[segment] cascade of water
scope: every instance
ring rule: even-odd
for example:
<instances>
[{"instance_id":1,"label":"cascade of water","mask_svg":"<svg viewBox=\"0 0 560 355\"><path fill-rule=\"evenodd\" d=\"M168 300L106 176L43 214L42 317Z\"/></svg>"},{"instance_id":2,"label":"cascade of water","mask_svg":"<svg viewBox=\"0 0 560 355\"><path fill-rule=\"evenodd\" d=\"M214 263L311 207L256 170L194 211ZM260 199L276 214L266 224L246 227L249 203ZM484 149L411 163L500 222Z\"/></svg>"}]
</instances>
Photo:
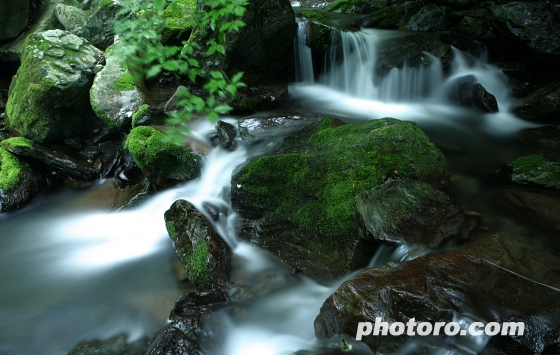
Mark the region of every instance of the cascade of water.
<instances>
[{"instance_id":1,"label":"cascade of water","mask_svg":"<svg viewBox=\"0 0 560 355\"><path fill-rule=\"evenodd\" d=\"M298 17L296 20L298 27L297 37L294 41L295 62L296 74L296 81L306 84L312 84L314 81L314 76L311 49L307 45L308 30L307 19Z\"/></svg>"}]
</instances>

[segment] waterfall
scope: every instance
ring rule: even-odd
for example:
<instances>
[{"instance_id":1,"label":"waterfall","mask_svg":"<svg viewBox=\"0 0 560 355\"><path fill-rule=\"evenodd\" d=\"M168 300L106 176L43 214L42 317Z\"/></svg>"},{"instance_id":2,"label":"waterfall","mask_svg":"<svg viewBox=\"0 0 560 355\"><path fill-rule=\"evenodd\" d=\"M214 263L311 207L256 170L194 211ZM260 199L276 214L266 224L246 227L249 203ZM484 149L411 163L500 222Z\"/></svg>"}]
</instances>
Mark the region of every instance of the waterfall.
<instances>
[{"instance_id":1,"label":"waterfall","mask_svg":"<svg viewBox=\"0 0 560 355\"><path fill-rule=\"evenodd\" d=\"M308 30L307 19L303 18L295 18L298 25L298 29L297 36L294 42L294 49L296 60L295 59L296 75L296 81L303 83L310 84L314 83L314 76L311 49L307 45Z\"/></svg>"}]
</instances>

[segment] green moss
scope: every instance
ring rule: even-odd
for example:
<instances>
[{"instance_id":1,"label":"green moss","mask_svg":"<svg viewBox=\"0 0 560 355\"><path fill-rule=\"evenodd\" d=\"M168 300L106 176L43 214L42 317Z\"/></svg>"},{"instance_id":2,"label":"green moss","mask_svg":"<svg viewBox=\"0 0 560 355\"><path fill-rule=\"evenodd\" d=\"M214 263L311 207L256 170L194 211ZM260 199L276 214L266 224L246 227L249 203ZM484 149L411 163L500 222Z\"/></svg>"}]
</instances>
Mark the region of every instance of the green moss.
<instances>
[{"instance_id":1,"label":"green moss","mask_svg":"<svg viewBox=\"0 0 560 355\"><path fill-rule=\"evenodd\" d=\"M185 258L187 267L186 271L188 279L193 283L198 284L204 284L211 278L212 274L212 269L208 266L209 254L209 249L207 244L204 239L200 239L193 247L192 253Z\"/></svg>"},{"instance_id":2,"label":"green moss","mask_svg":"<svg viewBox=\"0 0 560 355\"><path fill-rule=\"evenodd\" d=\"M0 189L5 193L12 191L18 184L20 182L23 171L28 168L27 164L22 162L15 156L10 153L6 150L0 146ZM2 143L7 142L3 141Z\"/></svg>"},{"instance_id":3,"label":"green moss","mask_svg":"<svg viewBox=\"0 0 560 355\"><path fill-rule=\"evenodd\" d=\"M126 70L123 74L123 75L119 77L115 83L114 88L115 90L120 91L127 91L134 90L135 88L135 82L134 78L130 72Z\"/></svg>"},{"instance_id":4,"label":"green moss","mask_svg":"<svg viewBox=\"0 0 560 355\"><path fill-rule=\"evenodd\" d=\"M132 128L135 128L138 120L140 118L147 113L150 107L148 104L144 104L140 106L140 107L134 114L132 117Z\"/></svg>"},{"instance_id":5,"label":"green moss","mask_svg":"<svg viewBox=\"0 0 560 355\"><path fill-rule=\"evenodd\" d=\"M166 228L171 239L175 241L177 238L176 230L175 228L175 224L173 221L170 221L166 222Z\"/></svg>"},{"instance_id":6,"label":"green moss","mask_svg":"<svg viewBox=\"0 0 560 355\"><path fill-rule=\"evenodd\" d=\"M30 148L34 142L30 140L23 137L13 137L0 142L0 147L8 148L11 147L26 147Z\"/></svg>"},{"instance_id":7,"label":"green moss","mask_svg":"<svg viewBox=\"0 0 560 355\"><path fill-rule=\"evenodd\" d=\"M326 236L334 237L351 233L354 229L353 217L354 209L354 199L357 194L383 183L389 171L398 170L405 177L428 180L437 176L445 176L445 158L413 122L401 122L394 119L383 119L360 124L350 124L336 127L333 121L327 120L303 130L292 137L287 137L278 155L261 157L250 162L242 171L238 183L246 189L257 204L298 223L301 228ZM302 136L307 138L307 143L300 144Z\"/></svg>"},{"instance_id":8,"label":"green moss","mask_svg":"<svg viewBox=\"0 0 560 355\"><path fill-rule=\"evenodd\" d=\"M350 12L357 6L363 6L367 4L367 0L336 0L335 2L326 7L325 6L325 11L332 12L340 12L345 13Z\"/></svg>"},{"instance_id":9,"label":"green moss","mask_svg":"<svg viewBox=\"0 0 560 355\"><path fill-rule=\"evenodd\" d=\"M542 155L530 155L532 156L522 157L515 160L510 164L512 167L512 178L514 182L542 185L549 187L560 187L560 159L554 158L549 158Z\"/></svg>"},{"instance_id":10,"label":"green moss","mask_svg":"<svg viewBox=\"0 0 560 355\"><path fill-rule=\"evenodd\" d=\"M142 169L158 169L164 174L178 170L191 168L193 160L196 160L190 152L187 147L175 144L166 139L165 135L161 132L149 126L141 126L133 129L128 136L123 147L131 153L137 165Z\"/></svg>"},{"instance_id":11,"label":"green moss","mask_svg":"<svg viewBox=\"0 0 560 355\"><path fill-rule=\"evenodd\" d=\"M327 20L323 15L317 12L311 11L306 11L301 13L304 17L311 21L319 22L319 23L323 24L327 24L328 21Z\"/></svg>"}]
</instances>

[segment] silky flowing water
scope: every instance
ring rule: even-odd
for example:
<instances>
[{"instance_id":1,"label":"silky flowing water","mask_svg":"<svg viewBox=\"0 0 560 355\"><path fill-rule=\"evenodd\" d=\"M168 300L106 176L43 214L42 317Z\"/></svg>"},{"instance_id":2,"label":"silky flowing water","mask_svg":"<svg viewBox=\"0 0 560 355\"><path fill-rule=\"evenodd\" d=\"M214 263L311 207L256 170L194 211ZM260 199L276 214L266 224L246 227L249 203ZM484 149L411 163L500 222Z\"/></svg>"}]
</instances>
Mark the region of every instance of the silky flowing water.
<instances>
[{"instance_id":1,"label":"silky flowing water","mask_svg":"<svg viewBox=\"0 0 560 355\"><path fill-rule=\"evenodd\" d=\"M205 157L202 176L197 180L157 194L136 209L119 212L108 212L95 206L97 186L78 191L59 188L40 196L28 207L18 212L0 215L0 355L65 354L80 342L95 339L105 339L120 333L127 333L130 341L152 334L165 323L168 313L177 297L189 290L176 281L170 267L174 253L164 225L163 214L176 199L186 199L200 208L203 202L227 205L226 198L233 169L251 157L266 151L271 142L249 147L238 139L238 149L231 153L217 146ZM428 68L394 70L377 86L372 71L377 40L401 34L381 30L342 34L342 57L331 61L337 64L317 78L313 77L310 53L302 42L305 38L305 22L301 21L296 46L299 82L290 86L294 106L291 110L338 117L348 122L357 122L389 116L417 122L447 158L452 184L446 192L463 203L465 207L482 213L486 226L524 238L546 239L544 229L532 229L516 221L513 213L500 204L503 194L514 188L497 181L494 174L497 168L519 156L531 153L516 139L518 131L531 125L507 113L513 101L507 94L506 78L483 58L468 58L456 50L451 78L474 73L483 85L497 96L500 114L484 114L447 103L444 92L450 78L444 78L437 60ZM244 307L245 315L241 320L220 313L221 331L219 339L206 345L213 355L281 355L304 349L338 345L337 339L319 343L315 340L313 322L323 302L349 276L326 288L282 266L267 253L238 240L233 228L237 215L231 210L215 227L233 250L237 261L232 276L250 278L274 271L274 279L282 285L280 289ZM406 248L382 248L372 258L370 267L378 267L388 262L408 259ZM207 140L214 129L208 122L200 122L192 128L197 138ZM484 347L486 338L465 340L464 350L474 352ZM468 324L468 318L460 318L461 323ZM368 354L370 350L362 349L358 353ZM280 110L269 115L286 113Z\"/></svg>"}]
</instances>

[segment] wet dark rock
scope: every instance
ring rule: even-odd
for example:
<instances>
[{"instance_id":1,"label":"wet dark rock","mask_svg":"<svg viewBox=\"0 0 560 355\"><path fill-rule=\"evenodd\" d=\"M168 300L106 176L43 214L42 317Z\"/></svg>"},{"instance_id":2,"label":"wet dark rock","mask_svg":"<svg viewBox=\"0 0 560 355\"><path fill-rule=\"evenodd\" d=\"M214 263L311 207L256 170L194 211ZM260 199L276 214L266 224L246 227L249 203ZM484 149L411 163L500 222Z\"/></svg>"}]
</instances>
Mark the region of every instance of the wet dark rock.
<instances>
[{"instance_id":1,"label":"wet dark rock","mask_svg":"<svg viewBox=\"0 0 560 355\"><path fill-rule=\"evenodd\" d=\"M427 3L435 3L436 5L443 6L447 6L454 10L462 10L470 8L476 5L477 5L478 1L476 0L428 0Z\"/></svg>"},{"instance_id":2,"label":"wet dark rock","mask_svg":"<svg viewBox=\"0 0 560 355\"><path fill-rule=\"evenodd\" d=\"M182 93L183 93L189 90L184 86L179 86L176 90L176 91L166 103L163 109L164 113L169 113L177 110L177 106L180 99Z\"/></svg>"},{"instance_id":3,"label":"wet dark rock","mask_svg":"<svg viewBox=\"0 0 560 355\"><path fill-rule=\"evenodd\" d=\"M203 206L203 207L208 214L210 214L211 218L215 221L219 220L220 214L227 217L228 213L228 210L226 206L222 205L216 206L210 203L204 201Z\"/></svg>"},{"instance_id":4,"label":"wet dark rock","mask_svg":"<svg viewBox=\"0 0 560 355\"><path fill-rule=\"evenodd\" d=\"M436 58L440 58L445 66L448 61L448 55L450 51L450 46L439 39L435 34L425 33L416 33L411 35L383 40L379 44L379 56L377 62L376 73L381 77L388 73L393 68L401 68L405 65L415 67L422 65L426 66L432 63L432 59L423 52L427 52Z\"/></svg>"},{"instance_id":5,"label":"wet dark rock","mask_svg":"<svg viewBox=\"0 0 560 355\"><path fill-rule=\"evenodd\" d=\"M462 212L462 205L442 192L428 184L413 180L403 179L390 181L371 190L360 193L356 198L356 216L362 238L406 244L410 249L420 249L437 246L445 239L458 234L463 238L468 237L468 229L463 228L465 217Z\"/></svg>"},{"instance_id":6,"label":"wet dark rock","mask_svg":"<svg viewBox=\"0 0 560 355\"><path fill-rule=\"evenodd\" d=\"M533 120L540 120L545 121L560 122L560 80L556 80L530 94L521 101L517 106L513 108L513 112L522 117Z\"/></svg>"},{"instance_id":7,"label":"wet dark rock","mask_svg":"<svg viewBox=\"0 0 560 355\"><path fill-rule=\"evenodd\" d=\"M462 18L456 29L459 33L471 38L483 41L491 40L498 36L490 28L486 21L477 18L462 14L458 15Z\"/></svg>"},{"instance_id":8,"label":"wet dark rock","mask_svg":"<svg viewBox=\"0 0 560 355\"><path fill-rule=\"evenodd\" d=\"M188 147L180 145L167 141L165 135L153 127L144 126L140 126L133 129L128 136L123 146L123 148L131 154L135 162L145 176L156 188L161 189L173 186L180 182L194 179L200 175L200 158L198 155L191 153Z\"/></svg>"},{"instance_id":9,"label":"wet dark rock","mask_svg":"<svg viewBox=\"0 0 560 355\"><path fill-rule=\"evenodd\" d=\"M472 106L473 102L473 87L477 80L477 78L473 75L467 75L456 79L450 84L450 92L448 97L451 101L459 103L462 106Z\"/></svg>"},{"instance_id":10,"label":"wet dark rock","mask_svg":"<svg viewBox=\"0 0 560 355\"><path fill-rule=\"evenodd\" d=\"M216 129L218 133L218 136L221 146L230 151L235 150L236 146L235 138L237 133L235 126L229 123L219 120L216 125Z\"/></svg>"},{"instance_id":11,"label":"wet dark rock","mask_svg":"<svg viewBox=\"0 0 560 355\"><path fill-rule=\"evenodd\" d=\"M514 183L532 185L560 189L560 158L556 157L555 158L542 155L532 155L530 156L518 158L499 170L498 173L505 175Z\"/></svg>"},{"instance_id":12,"label":"wet dark rock","mask_svg":"<svg viewBox=\"0 0 560 355\"><path fill-rule=\"evenodd\" d=\"M383 8L387 6L389 2L386 0L368 0L364 1L348 0L337 0L325 7L325 11L334 12L346 13L361 14L367 14Z\"/></svg>"},{"instance_id":13,"label":"wet dark rock","mask_svg":"<svg viewBox=\"0 0 560 355\"><path fill-rule=\"evenodd\" d=\"M164 124L168 116L161 110L155 107L145 104L144 103L132 117L132 128L139 126L161 125Z\"/></svg>"},{"instance_id":14,"label":"wet dark rock","mask_svg":"<svg viewBox=\"0 0 560 355\"><path fill-rule=\"evenodd\" d=\"M362 26L368 28L396 29L403 25L421 9L420 5L415 1L407 1L399 5L393 5L385 7L371 14L364 17L362 22Z\"/></svg>"},{"instance_id":15,"label":"wet dark rock","mask_svg":"<svg viewBox=\"0 0 560 355\"><path fill-rule=\"evenodd\" d=\"M555 13L555 9L550 3L528 2L515 1L507 3L490 5L490 8L496 19L495 22L496 26L503 29L504 34L515 39L519 44L527 46L532 52L535 57L557 61L560 55L560 23Z\"/></svg>"},{"instance_id":16,"label":"wet dark rock","mask_svg":"<svg viewBox=\"0 0 560 355\"><path fill-rule=\"evenodd\" d=\"M68 353L68 355L144 355L148 346L148 338L143 338L130 343L127 342L127 335L118 335L107 340L93 340L77 347Z\"/></svg>"},{"instance_id":17,"label":"wet dark rock","mask_svg":"<svg viewBox=\"0 0 560 355\"><path fill-rule=\"evenodd\" d=\"M225 305L228 301L228 297L221 290L214 290L205 292L194 291L179 298L170 314L170 323L159 331L150 341L150 344L146 355L177 355L194 354L200 355L208 353L201 346L201 342L208 336L206 328L213 326L212 317L212 310Z\"/></svg>"},{"instance_id":18,"label":"wet dark rock","mask_svg":"<svg viewBox=\"0 0 560 355\"><path fill-rule=\"evenodd\" d=\"M452 321L453 317L467 316L476 321L487 322L525 322L525 331L523 336L497 336L490 339L486 349L490 353L510 354L515 353L539 354L545 348L558 343L558 330L560 326L560 303L559 280L554 275L560 271L560 259L551 255L533 248L505 235L497 234L468 245L462 250L448 253L431 253L410 261L399 263L389 263L378 269L365 270L340 286L338 290L325 301L315 321L315 333L320 339L337 335L355 336L357 322L375 322L376 316L389 323L406 322L413 317L418 322ZM376 354L392 354L407 341L424 344L435 340L421 337L365 336L363 340Z\"/></svg>"},{"instance_id":19,"label":"wet dark rock","mask_svg":"<svg viewBox=\"0 0 560 355\"><path fill-rule=\"evenodd\" d=\"M0 114L3 113L4 113L6 106L6 101L1 93L0 94Z\"/></svg>"},{"instance_id":20,"label":"wet dark rock","mask_svg":"<svg viewBox=\"0 0 560 355\"><path fill-rule=\"evenodd\" d=\"M538 149L542 153L553 156L557 156L560 155L560 126L545 126L537 128L522 130L521 140L525 143L529 145Z\"/></svg>"},{"instance_id":21,"label":"wet dark rock","mask_svg":"<svg viewBox=\"0 0 560 355\"><path fill-rule=\"evenodd\" d=\"M115 178L125 183L125 184L134 185L139 183L143 181L145 177L139 167L135 165L129 167L125 166L121 166L116 170L115 174Z\"/></svg>"},{"instance_id":22,"label":"wet dark rock","mask_svg":"<svg viewBox=\"0 0 560 355\"><path fill-rule=\"evenodd\" d=\"M17 37L19 34L27 25L29 9L29 0L14 1L6 0L0 0L0 8L2 8L2 12L0 14L0 22L2 25L0 28L0 42L4 41L11 38Z\"/></svg>"},{"instance_id":23,"label":"wet dark rock","mask_svg":"<svg viewBox=\"0 0 560 355\"><path fill-rule=\"evenodd\" d=\"M54 170L59 171L79 179L89 180L99 176L100 170L96 168L92 162L88 161L79 155L59 146L47 144L39 144L25 138L17 137L3 141L2 145L5 149L18 156L27 157L42 163Z\"/></svg>"},{"instance_id":24,"label":"wet dark rock","mask_svg":"<svg viewBox=\"0 0 560 355\"><path fill-rule=\"evenodd\" d=\"M40 174L28 163L9 152L0 145L0 212L12 211L23 207L30 203L33 197L42 192L47 187L47 180Z\"/></svg>"},{"instance_id":25,"label":"wet dark rock","mask_svg":"<svg viewBox=\"0 0 560 355\"><path fill-rule=\"evenodd\" d=\"M242 119L238 123L238 127L242 140L249 144L253 144L274 136L288 133L304 127L318 121L318 118L313 118L298 116L285 116L268 118L264 117L262 118L257 116Z\"/></svg>"},{"instance_id":26,"label":"wet dark rock","mask_svg":"<svg viewBox=\"0 0 560 355\"><path fill-rule=\"evenodd\" d=\"M437 33L438 36L443 42L448 44L463 51L470 53L476 57L480 57L486 50L486 46L482 42L475 40L472 38L464 35L449 31L441 31Z\"/></svg>"},{"instance_id":27,"label":"wet dark rock","mask_svg":"<svg viewBox=\"0 0 560 355\"><path fill-rule=\"evenodd\" d=\"M387 171L399 170L403 177L424 181L439 187L448 184L443 155L429 141L414 123L387 118L364 123L347 125L336 119L326 119L289 135L269 155L253 159L233 172L231 197L233 209L249 217L239 223L240 237L268 250L293 268L322 283L328 283L348 272L350 268L366 266L374 241L361 241L353 220L355 195L383 183Z\"/></svg>"},{"instance_id":28,"label":"wet dark rock","mask_svg":"<svg viewBox=\"0 0 560 355\"><path fill-rule=\"evenodd\" d=\"M202 289L208 289L221 286L227 283L229 279L231 249L221 238L204 215L188 202L183 200L177 200L165 214L166 227L173 242L174 249L186 270L189 281Z\"/></svg>"},{"instance_id":29,"label":"wet dark rock","mask_svg":"<svg viewBox=\"0 0 560 355\"><path fill-rule=\"evenodd\" d=\"M497 102L495 97L491 94L480 84L476 83L473 87L473 101L476 107L485 112L494 113L499 112Z\"/></svg>"},{"instance_id":30,"label":"wet dark rock","mask_svg":"<svg viewBox=\"0 0 560 355\"><path fill-rule=\"evenodd\" d=\"M231 104L235 111L240 112L250 112L270 109L276 107L280 102L288 97L288 87L286 83L273 79L268 80L264 82L260 80L253 81L249 79L246 83L247 87L240 88L236 96Z\"/></svg>"},{"instance_id":31,"label":"wet dark rock","mask_svg":"<svg viewBox=\"0 0 560 355\"><path fill-rule=\"evenodd\" d=\"M418 13L413 16L403 25L399 27L400 30L415 31L440 31L445 29L448 24L448 12L445 6L439 6L430 2L422 8Z\"/></svg>"},{"instance_id":32,"label":"wet dark rock","mask_svg":"<svg viewBox=\"0 0 560 355\"><path fill-rule=\"evenodd\" d=\"M115 171L122 163L123 157L123 153L122 144L116 143L108 142L101 145L99 150L100 154L100 158L102 165L101 176L104 178L112 177L114 175Z\"/></svg>"}]
</instances>

